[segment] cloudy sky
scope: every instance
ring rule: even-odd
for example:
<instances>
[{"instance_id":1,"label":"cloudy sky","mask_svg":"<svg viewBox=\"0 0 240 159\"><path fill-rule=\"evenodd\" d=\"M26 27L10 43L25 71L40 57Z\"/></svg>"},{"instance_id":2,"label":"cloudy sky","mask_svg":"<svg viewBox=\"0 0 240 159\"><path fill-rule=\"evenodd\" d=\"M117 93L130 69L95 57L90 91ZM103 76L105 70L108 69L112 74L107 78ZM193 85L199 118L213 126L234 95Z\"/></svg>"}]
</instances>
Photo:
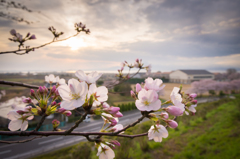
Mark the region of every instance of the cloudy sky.
<instances>
[{"instance_id":1,"label":"cloudy sky","mask_svg":"<svg viewBox=\"0 0 240 159\"><path fill-rule=\"evenodd\" d=\"M11 16L20 17L33 23L29 25L23 22L16 22L0 16L0 51L8 51L17 49L17 44L8 40L11 36L9 31L14 28L18 32L25 35L29 32L36 35L37 39L26 42L26 45L35 46L51 41L53 37L50 31L46 30L50 26L54 26L57 30L65 32L62 38L75 34L74 25L75 22L83 22L91 31L90 35L81 34L75 38L62 42L52 44L25 55L20 55L10 54L0 55L0 72L27 71L72 71L80 69L87 71L97 70L98 71L115 71L120 67L120 63L126 60L133 63L136 58L142 59L145 64L151 64L153 71L169 71L179 69L206 69L212 71L223 71L229 68L235 68L240 71L240 0L61 0L43 0L39 1L27 0L18 0L20 3L33 11L30 13L21 9L9 8L2 6L0 12L10 14Z\"/></svg>"}]
</instances>

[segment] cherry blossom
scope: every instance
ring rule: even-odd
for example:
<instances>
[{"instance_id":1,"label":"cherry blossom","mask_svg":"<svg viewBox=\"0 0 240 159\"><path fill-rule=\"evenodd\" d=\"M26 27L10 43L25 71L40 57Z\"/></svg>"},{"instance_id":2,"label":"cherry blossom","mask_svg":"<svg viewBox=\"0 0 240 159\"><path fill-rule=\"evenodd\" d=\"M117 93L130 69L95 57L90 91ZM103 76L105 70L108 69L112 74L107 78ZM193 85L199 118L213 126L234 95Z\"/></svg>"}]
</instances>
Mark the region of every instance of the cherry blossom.
<instances>
[{"instance_id":1,"label":"cherry blossom","mask_svg":"<svg viewBox=\"0 0 240 159\"><path fill-rule=\"evenodd\" d=\"M102 73L97 73L96 71L92 72L87 75L81 70L77 70L79 71L76 71L75 75L79 78L80 81L84 81L89 84L94 84L102 75Z\"/></svg>"},{"instance_id":2,"label":"cherry blossom","mask_svg":"<svg viewBox=\"0 0 240 159\"><path fill-rule=\"evenodd\" d=\"M63 100L61 103L61 107L67 110L72 110L81 106L84 104L87 92L88 87L86 83L85 82L81 82L81 84L78 80L74 79L70 79L68 82L68 85L61 85L58 87L58 91Z\"/></svg>"},{"instance_id":3,"label":"cherry blossom","mask_svg":"<svg viewBox=\"0 0 240 159\"><path fill-rule=\"evenodd\" d=\"M92 94L94 97L94 99L93 106L97 106L101 104L101 102L103 102L107 101L108 97L108 89L104 86L97 87L96 84L91 84L89 88L88 95L88 97L89 99Z\"/></svg>"},{"instance_id":4,"label":"cherry blossom","mask_svg":"<svg viewBox=\"0 0 240 159\"><path fill-rule=\"evenodd\" d=\"M162 140L162 138L167 138L168 136L168 132L166 128L162 125L155 125L151 126L151 127L148 132L148 136L149 140L153 140L152 139L156 142L161 142Z\"/></svg>"},{"instance_id":5,"label":"cherry blossom","mask_svg":"<svg viewBox=\"0 0 240 159\"><path fill-rule=\"evenodd\" d=\"M53 84L51 83L56 83L56 79L54 75L52 74L48 75L50 76L45 76L45 81L48 83Z\"/></svg>"},{"instance_id":6,"label":"cherry blossom","mask_svg":"<svg viewBox=\"0 0 240 159\"><path fill-rule=\"evenodd\" d=\"M113 127L111 127L113 128L109 131L116 132L123 129L123 125L122 124L118 124ZM122 131L121 133L123 133Z\"/></svg>"},{"instance_id":7,"label":"cherry blossom","mask_svg":"<svg viewBox=\"0 0 240 159\"><path fill-rule=\"evenodd\" d=\"M113 159L115 156L115 154L113 150L108 146L102 143L101 143L98 148L98 151L97 156L99 156L99 159Z\"/></svg>"},{"instance_id":8,"label":"cherry blossom","mask_svg":"<svg viewBox=\"0 0 240 159\"><path fill-rule=\"evenodd\" d=\"M176 87L174 87L170 95L171 100L174 105L182 109L182 111L185 111L185 106L182 102L182 97L180 93L179 94L180 88Z\"/></svg>"},{"instance_id":9,"label":"cherry blossom","mask_svg":"<svg viewBox=\"0 0 240 159\"><path fill-rule=\"evenodd\" d=\"M161 102L158 98L158 95L156 91L152 90L148 90L148 91L144 89L143 89L139 92L138 96L138 100L136 100L135 104L138 109L142 111L148 111L157 110L161 108Z\"/></svg>"},{"instance_id":10,"label":"cherry blossom","mask_svg":"<svg viewBox=\"0 0 240 159\"><path fill-rule=\"evenodd\" d=\"M198 105L196 104L194 105L192 105L186 108L191 112L194 113L196 113L196 109L194 108ZM185 111L185 114L188 115L189 115L189 112Z\"/></svg>"},{"instance_id":11,"label":"cherry blossom","mask_svg":"<svg viewBox=\"0 0 240 159\"><path fill-rule=\"evenodd\" d=\"M104 121L111 124L111 126L113 126L117 125L118 121L119 121L117 117L113 117L111 114L103 113L101 115Z\"/></svg>"},{"instance_id":12,"label":"cherry blossom","mask_svg":"<svg viewBox=\"0 0 240 159\"><path fill-rule=\"evenodd\" d=\"M56 76L56 81L57 85L65 85L66 83L65 79L61 78L60 80L59 76Z\"/></svg>"},{"instance_id":13,"label":"cherry blossom","mask_svg":"<svg viewBox=\"0 0 240 159\"><path fill-rule=\"evenodd\" d=\"M22 130L20 131L24 131L26 130L28 126L28 121L26 120L31 120L35 117L30 113L26 113L25 115L24 109L22 110L17 110L19 111L14 110L10 111L7 115L9 120L11 120L11 122L9 124L8 128L12 131L16 131L20 129Z\"/></svg>"},{"instance_id":14,"label":"cherry blossom","mask_svg":"<svg viewBox=\"0 0 240 159\"><path fill-rule=\"evenodd\" d=\"M165 86L166 85L159 86L163 83L161 79L157 79L153 80L151 77L147 77L149 78L145 79L145 83L144 88L147 90L156 90L154 91L158 92L164 88Z\"/></svg>"}]
</instances>

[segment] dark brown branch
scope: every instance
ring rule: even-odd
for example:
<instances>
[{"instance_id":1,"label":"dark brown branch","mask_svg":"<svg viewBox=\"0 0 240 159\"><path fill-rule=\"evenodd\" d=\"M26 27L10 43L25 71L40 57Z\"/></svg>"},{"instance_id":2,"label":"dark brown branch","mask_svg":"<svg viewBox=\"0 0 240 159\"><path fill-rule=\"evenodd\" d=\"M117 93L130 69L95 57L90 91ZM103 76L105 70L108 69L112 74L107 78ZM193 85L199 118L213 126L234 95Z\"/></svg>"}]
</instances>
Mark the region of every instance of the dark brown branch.
<instances>
[{"instance_id":1,"label":"dark brown branch","mask_svg":"<svg viewBox=\"0 0 240 159\"><path fill-rule=\"evenodd\" d=\"M36 47L32 47L27 49L20 49L12 51L10 51L0 52L0 54L14 53L18 55L21 55L29 53L26 51L33 49L37 49L53 43L56 42L63 41L71 38L76 36L81 32L77 32L76 34L60 40L52 40L52 41ZM24 53L19 53L22 52Z\"/></svg>"},{"instance_id":2,"label":"dark brown branch","mask_svg":"<svg viewBox=\"0 0 240 159\"><path fill-rule=\"evenodd\" d=\"M42 125L44 121L47 116L45 113L44 113L40 121L37 126L34 130L34 131L38 131L41 126Z\"/></svg>"},{"instance_id":3,"label":"dark brown branch","mask_svg":"<svg viewBox=\"0 0 240 159\"><path fill-rule=\"evenodd\" d=\"M65 131L66 135L67 134L71 133L74 129L78 127L78 126L86 117L88 113L87 111L82 115L84 116L80 116L82 117L77 121L76 121L74 126L73 126L68 130Z\"/></svg>"},{"instance_id":4,"label":"dark brown branch","mask_svg":"<svg viewBox=\"0 0 240 159\"><path fill-rule=\"evenodd\" d=\"M37 136L29 139L17 141L8 141L0 140L0 143L12 144L15 143L23 143L31 141L38 138L42 138L42 136Z\"/></svg>"},{"instance_id":5,"label":"dark brown branch","mask_svg":"<svg viewBox=\"0 0 240 159\"><path fill-rule=\"evenodd\" d=\"M26 83L16 82L4 81L0 81L0 84L14 86L18 86L30 88L34 89L38 89L39 87L40 86L27 84Z\"/></svg>"}]
</instances>

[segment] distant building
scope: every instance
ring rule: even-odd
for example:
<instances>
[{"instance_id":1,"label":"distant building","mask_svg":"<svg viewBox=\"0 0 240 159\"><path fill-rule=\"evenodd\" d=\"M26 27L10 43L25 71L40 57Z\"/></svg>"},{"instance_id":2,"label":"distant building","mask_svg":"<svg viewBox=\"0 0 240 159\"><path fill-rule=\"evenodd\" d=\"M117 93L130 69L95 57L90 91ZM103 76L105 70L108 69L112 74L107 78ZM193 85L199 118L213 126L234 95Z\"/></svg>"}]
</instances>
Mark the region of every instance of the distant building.
<instances>
[{"instance_id":1,"label":"distant building","mask_svg":"<svg viewBox=\"0 0 240 159\"><path fill-rule=\"evenodd\" d=\"M178 70L174 71L169 74L170 82L179 83L192 83L190 82L206 79L214 79L214 74L209 72L205 70Z\"/></svg>"}]
</instances>

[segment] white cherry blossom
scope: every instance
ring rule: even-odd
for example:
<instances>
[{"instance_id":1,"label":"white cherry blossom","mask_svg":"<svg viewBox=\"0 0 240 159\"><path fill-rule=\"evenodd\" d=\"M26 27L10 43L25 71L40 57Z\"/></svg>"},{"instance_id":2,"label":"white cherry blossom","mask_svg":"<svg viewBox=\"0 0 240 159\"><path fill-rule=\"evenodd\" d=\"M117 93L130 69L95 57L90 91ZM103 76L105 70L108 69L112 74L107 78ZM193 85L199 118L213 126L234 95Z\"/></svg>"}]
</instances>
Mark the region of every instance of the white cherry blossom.
<instances>
[{"instance_id":1,"label":"white cherry blossom","mask_svg":"<svg viewBox=\"0 0 240 159\"><path fill-rule=\"evenodd\" d=\"M79 71L76 71L75 75L79 78L80 81L84 81L89 84L95 83L102 75L102 73L99 73L95 71L90 73L87 75L81 70L77 70Z\"/></svg>"},{"instance_id":2,"label":"white cherry blossom","mask_svg":"<svg viewBox=\"0 0 240 159\"><path fill-rule=\"evenodd\" d=\"M157 110L161 108L161 102L158 98L158 95L156 91L152 90L148 90L148 91L144 89L142 89L138 94L138 100L136 100L135 104L138 109L142 111L148 111Z\"/></svg>"},{"instance_id":3,"label":"white cherry blossom","mask_svg":"<svg viewBox=\"0 0 240 159\"><path fill-rule=\"evenodd\" d=\"M58 75L56 78L56 83L59 85L65 85L66 83L65 79L61 78L61 80Z\"/></svg>"},{"instance_id":4,"label":"white cherry blossom","mask_svg":"<svg viewBox=\"0 0 240 159\"><path fill-rule=\"evenodd\" d=\"M168 136L168 132L166 128L162 125L155 125L151 126L151 127L148 132L148 136L149 140L153 140L152 139L156 142L161 142L162 140L162 138L167 138Z\"/></svg>"},{"instance_id":5,"label":"white cherry blossom","mask_svg":"<svg viewBox=\"0 0 240 159\"><path fill-rule=\"evenodd\" d=\"M115 154L113 150L108 146L102 143L101 143L98 148L98 151L97 156L99 156L99 159L113 159L115 156Z\"/></svg>"},{"instance_id":6,"label":"white cherry blossom","mask_svg":"<svg viewBox=\"0 0 240 159\"><path fill-rule=\"evenodd\" d=\"M187 108L188 110L194 113L196 113L196 109L194 108L198 105L196 103L195 105L191 105L191 106ZM189 114L186 110L185 113L186 115L190 115Z\"/></svg>"},{"instance_id":7,"label":"white cherry blossom","mask_svg":"<svg viewBox=\"0 0 240 159\"><path fill-rule=\"evenodd\" d=\"M51 84L52 83L56 83L56 79L54 75L52 74L48 75L50 76L45 76L45 80L46 82Z\"/></svg>"},{"instance_id":8,"label":"white cherry blossom","mask_svg":"<svg viewBox=\"0 0 240 159\"><path fill-rule=\"evenodd\" d=\"M26 130L28 126L28 121L26 120L31 120L35 117L30 113L28 113L21 115L15 110L10 111L7 115L9 120L11 120L11 122L9 124L8 128L12 131L16 131L20 129L22 130L20 131L24 131Z\"/></svg>"},{"instance_id":9,"label":"white cherry blossom","mask_svg":"<svg viewBox=\"0 0 240 159\"><path fill-rule=\"evenodd\" d=\"M68 110L72 110L81 106L84 104L86 96L88 89L88 87L86 83L84 82L79 82L79 81L75 79L71 79L68 81L68 85L61 85L58 87L58 91L63 100L60 106L65 109Z\"/></svg>"},{"instance_id":10,"label":"white cherry blossom","mask_svg":"<svg viewBox=\"0 0 240 159\"><path fill-rule=\"evenodd\" d=\"M93 101L93 106L97 106L101 104L101 102L103 102L107 101L108 97L108 89L104 86L97 87L96 84L91 84L89 88L88 95L88 97L89 99L92 94L95 98L94 103Z\"/></svg>"},{"instance_id":11,"label":"white cherry blossom","mask_svg":"<svg viewBox=\"0 0 240 159\"><path fill-rule=\"evenodd\" d=\"M164 88L165 86L166 85L159 86L163 83L161 79L157 79L153 80L151 77L147 77L149 78L145 79L145 83L144 88L147 90L156 90L154 91L158 92Z\"/></svg>"}]
</instances>

